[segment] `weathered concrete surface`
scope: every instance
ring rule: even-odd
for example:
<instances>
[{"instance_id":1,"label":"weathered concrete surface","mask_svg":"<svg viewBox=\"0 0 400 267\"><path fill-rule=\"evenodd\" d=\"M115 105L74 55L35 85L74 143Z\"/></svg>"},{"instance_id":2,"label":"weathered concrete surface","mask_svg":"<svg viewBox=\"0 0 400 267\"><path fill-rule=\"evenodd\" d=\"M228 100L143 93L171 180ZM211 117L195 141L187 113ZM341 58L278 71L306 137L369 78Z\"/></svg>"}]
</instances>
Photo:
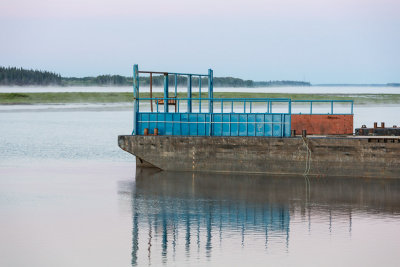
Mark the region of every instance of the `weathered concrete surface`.
<instances>
[{"instance_id":1,"label":"weathered concrete surface","mask_svg":"<svg viewBox=\"0 0 400 267\"><path fill-rule=\"evenodd\" d=\"M348 135L353 133L353 115L333 115L301 114L291 114L291 129L296 131L297 134L301 134L302 130L307 130L307 134L320 135Z\"/></svg>"},{"instance_id":2,"label":"weathered concrete surface","mask_svg":"<svg viewBox=\"0 0 400 267\"><path fill-rule=\"evenodd\" d=\"M220 172L249 173L302 174L307 171L307 166L310 165L308 175L326 176L373 177L380 178L400 178L400 144L398 139L394 143L372 142L369 138L329 137L320 138L311 137L304 140L300 137L296 138L241 137L214 137L170 136L129 136L119 136L118 143L121 148L137 157L137 163L140 167L143 162L150 164L163 170ZM308 149L312 153L307 153Z\"/></svg>"}]
</instances>

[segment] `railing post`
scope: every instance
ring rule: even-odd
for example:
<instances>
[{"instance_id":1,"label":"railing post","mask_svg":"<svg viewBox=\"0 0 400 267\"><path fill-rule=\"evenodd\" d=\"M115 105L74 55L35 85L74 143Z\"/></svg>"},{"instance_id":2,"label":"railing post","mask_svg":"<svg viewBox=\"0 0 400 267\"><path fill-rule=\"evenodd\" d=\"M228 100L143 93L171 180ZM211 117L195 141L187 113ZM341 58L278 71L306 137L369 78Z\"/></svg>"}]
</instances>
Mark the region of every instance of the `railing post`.
<instances>
[{"instance_id":1,"label":"railing post","mask_svg":"<svg viewBox=\"0 0 400 267\"><path fill-rule=\"evenodd\" d=\"M187 93L188 100L187 103L187 111L188 113L192 113L192 75L188 75Z\"/></svg>"},{"instance_id":2,"label":"railing post","mask_svg":"<svg viewBox=\"0 0 400 267\"><path fill-rule=\"evenodd\" d=\"M168 101L168 84L169 86L168 81L169 83L168 78L168 73L164 73L164 112L167 113L169 112L168 106L169 108Z\"/></svg>"},{"instance_id":3,"label":"railing post","mask_svg":"<svg viewBox=\"0 0 400 267\"><path fill-rule=\"evenodd\" d=\"M333 101L331 101L331 114L333 114Z\"/></svg>"},{"instance_id":4,"label":"railing post","mask_svg":"<svg viewBox=\"0 0 400 267\"><path fill-rule=\"evenodd\" d=\"M351 113L353 116L353 103L355 102L351 101Z\"/></svg>"},{"instance_id":5,"label":"railing post","mask_svg":"<svg viewBox=\"0 0 400 267\"><path fill-rule=\"evenodd\" d=\"M174 75L175 81L175 97L177 97L177 74Z\"/></svg>"},{"instance_id":6,"label":"railing post","mask_svg":"<svg viewBox=\"0 0 400 267\"><path fill-rule=\"evenodd\" d=\"M209 113L213 113L213 81L213 71L214 70L210 69L208 71L208 89L209 107Z\"/></svg>"},{"instance_id":7,"label":"railing post","mask_svg":"<svg viewBox=\"0 0 400 267\"><path fill-rule=\"evenodd\" d=\"M290 98L289 100L289 117L288 115L289 120L288 125L290 126L288 126L290 130L289 131L291 134L291 119L292 115L291 117L292 111L292 102Z\"/></svg>"},{"instance_id":8,"label":"railing post","mask_svg":"<svg viewBox=\"0 0 400 267\"><path fill-rule=\"evenodd\" d=\"M213 71L214 70L210 69L208 71L208 89L209 107L209 114L210 118L209 125L209 136L213 135L212 134L212 123L213 117L212 119L213 109Z\"/></svg>"},{"instance_id":9,"label":"railing post","mask_svg":"<svg viewBox=\"0 0 400 267\"><path fill-rule=\"evenodd\" d=\"M202 80L201 82L202 76L199 76L199 113L201 113L201 94Z\"/></svg>"},{"instance_id":10,"label":"railing post","mask_svg":"<svg viewBox=\"0 0 400 267\"><path fill-rule=\"evenodd\" d=\"M312 114L312 107L313 103L314 102L310 101L310 114Z\"/></svg>"},{"instance_id":11,"label":"railing post","mask_svg":"<svg viewBox=\"0 0 400 267\"><path fill-rule=\"evenodd\" d=\"M133 67L133 96L134 100L133 117L133 128L132 135L137 135L137 118L139 110L139 104L138 100L139 96L139 73L138 66L136 63Z\"/></svg>"}]
</instances>

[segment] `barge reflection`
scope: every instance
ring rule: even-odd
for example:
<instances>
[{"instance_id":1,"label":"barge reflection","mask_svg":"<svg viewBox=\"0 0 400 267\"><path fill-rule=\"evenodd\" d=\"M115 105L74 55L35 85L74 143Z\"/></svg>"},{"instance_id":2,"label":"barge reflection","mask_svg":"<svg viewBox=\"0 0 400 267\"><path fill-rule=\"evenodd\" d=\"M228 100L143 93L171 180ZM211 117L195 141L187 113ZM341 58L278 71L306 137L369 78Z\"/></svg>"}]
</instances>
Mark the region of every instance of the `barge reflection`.
<instances>
[{"instance_id":1,"label":"barge reflection","mask_svg":"<svg viewBox=\"0 0 400 267\"><path fill-rule=\"evenodd\" d=\"M147 264L157 263L178 262L184 257L210 258L215 247L220 252L222 247L263 247L267 252L270 247L280 247L281 251L289 251L290 230L293 218L308 223L308 231L312 231L312 221L324 221L331 233L333 220L345 224L347 234L351 236L353 214L359 212L400 213L400 182L396 180L382 180L374 179L289 177L219 174L161 172L138 168L135 183L120 184L120 192L131 194L133 218L132 243L132 265L147 262Z\"/></svg>"}]
</instances>

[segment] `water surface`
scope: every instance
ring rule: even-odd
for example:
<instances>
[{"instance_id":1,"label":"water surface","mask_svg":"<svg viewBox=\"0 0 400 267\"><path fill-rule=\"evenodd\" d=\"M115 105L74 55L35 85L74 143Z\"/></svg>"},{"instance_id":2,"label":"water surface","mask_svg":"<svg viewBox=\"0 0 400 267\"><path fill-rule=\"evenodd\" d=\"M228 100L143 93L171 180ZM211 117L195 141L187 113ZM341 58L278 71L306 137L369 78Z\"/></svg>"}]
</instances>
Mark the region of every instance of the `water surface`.
<instances>
[{"instance_id":1,"label":"water surface","mask_svg":"<svg viewBox=\"0 0 400 267\"><path fill-rule=\"evenodd\" d=\"M319 266L397 266L400 259L398 252L400 245L400 182L396 180L289 177L285 176L224 175L151 171L134 167L134 158L117 147L117 134L130 134L132 127L132 112L130 106L106 105L44 105L0 107L0 266L160 266L248 265ZM355 124L378 121L383 117L387 123L399 124L397 106L355 107Z\"/></svg>"}]
</instances>

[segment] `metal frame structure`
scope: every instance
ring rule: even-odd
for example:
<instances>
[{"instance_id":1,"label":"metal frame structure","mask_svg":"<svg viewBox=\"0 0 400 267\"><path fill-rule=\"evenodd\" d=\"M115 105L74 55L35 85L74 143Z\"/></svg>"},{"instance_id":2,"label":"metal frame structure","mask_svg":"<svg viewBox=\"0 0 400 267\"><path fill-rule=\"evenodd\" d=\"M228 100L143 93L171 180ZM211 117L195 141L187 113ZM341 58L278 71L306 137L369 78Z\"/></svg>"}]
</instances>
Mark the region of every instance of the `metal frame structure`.
<instances>
[{"instance_id":1,"label":"metal frame structure","mask_svg":"<svg viewBox=\"0 0 400 267\"><path fill-rule=\"evenodd\" d=\"M213 98L213 70L209 69L207 74L195 74L170 72L140 71L137 64L133 66L133 85L134 105L133 128L132 135L152 134L144 129L151 130L157 129L159 135L181 135L204 136L256 136L287 137L291 136L291 125L292 103L310 103L310 114L313 114L313 103L331 103L331 112L327 114L333 114L333 104L337 102L351 103L351 114L353 114L353 100L292 100L288 98ZM150 98L141 98L139 94L139 74L150 74ZM163 98L157 98L152 96L153 74L163 74ZM178 98L177 92L178 76L187 76L187 98ZM192 98L193 77L198 77L199 83L199 98ZM208 98L202 98L202 80L205 76L208 80ZM169 76L174 76L175 96L169 97ZM286 104L286 111L273 112L273 103ZM140 110L139 104L144 101L150 101L150 112ZM233 106L242 103L243 110L239 110ZM175 105L175 111L169 110L169 105ZM182 110L181 105L186 105L186 111ZM260 107L265 108L265 112L260 112ZM204 103L208 103L208 108L204 108ZM153 109L153 101L156 106L156 110ZM217 104L220 109L214 109ZM163 111L159 106L163 104Z\"/></svg>"}]
</instances>

